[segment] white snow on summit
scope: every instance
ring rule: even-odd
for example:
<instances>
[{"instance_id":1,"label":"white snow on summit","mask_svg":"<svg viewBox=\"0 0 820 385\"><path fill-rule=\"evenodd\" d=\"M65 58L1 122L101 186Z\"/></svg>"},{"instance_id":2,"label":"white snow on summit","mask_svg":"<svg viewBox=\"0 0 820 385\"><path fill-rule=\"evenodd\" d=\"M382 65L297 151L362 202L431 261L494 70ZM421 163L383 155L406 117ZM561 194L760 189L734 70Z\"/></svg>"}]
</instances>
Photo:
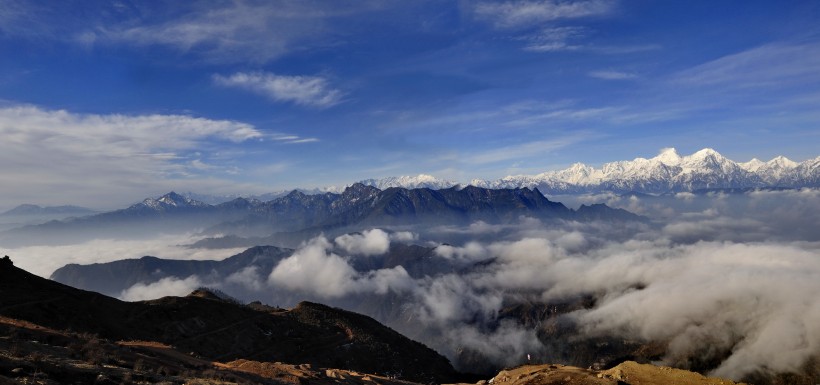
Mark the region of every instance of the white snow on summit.
<instances>
[{"instance_id":1,"label":"white snow on summit","mask_svg":"<svg viewBox=\"0 0 820 385\"><path fill-rule=\"evenodd\" d=\"M360 181L359 183L375 187L381 190L393 187L398 187L410 189L419 188L441 189L448 188L458 185L458 183L452 181L440 179L426 174L420 174L416 176L409 176L391 177L380 179L368 179Z\"/></svg>"}]
</instances>

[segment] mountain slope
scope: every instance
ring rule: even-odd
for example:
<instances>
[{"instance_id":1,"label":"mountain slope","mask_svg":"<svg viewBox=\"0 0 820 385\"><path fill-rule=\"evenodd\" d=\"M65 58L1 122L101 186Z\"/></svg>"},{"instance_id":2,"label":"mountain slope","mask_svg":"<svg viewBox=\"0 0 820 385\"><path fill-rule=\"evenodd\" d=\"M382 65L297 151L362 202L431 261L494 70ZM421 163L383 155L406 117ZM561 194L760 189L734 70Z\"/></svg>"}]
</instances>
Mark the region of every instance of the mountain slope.
<instances>
[{"instance_id":1,"label":"mountain slope","mask_svg":"<svg viewBox=\"0 0 820 385\"><path fill-rule=\"evenodd\" d=\"M225 278L249 266L254 266L261 271L270 271L282 259L292 254L293 250L280 248L272 246L260 246L251 248L241 253L222 260L170 260L147 256L137 259L127 259L104 263L98 263L87 265L69 264L58 269L51 275L50 279L73 287L96 292L112 296L119 296L122 291L138 283L148 284L169 277L181 279L194 275L203 277L215 275Z\"/></svg>"},{"instance_id":2,"label":"mountain slope","mask_svg":"<svg viewBox=\"0 0 820 385\"><path fill-rule=\"evenodd\" d=\"M91 292L80 290L38 277L16 268L7 257L0 261L0 315L32 322L55 329L94 333L106 339L156 341L213 360L251 359L295 363L307 363L322 367L333 367L379 374L389 374L421 382L444 382L453 380L456 373L447 360L422 344L410 340L368 317L322 305L303 302L290 311L260 306L252 307L195 296L183 297L167 297L152 301L128 303Z\"/></svg>"}]
</instances>

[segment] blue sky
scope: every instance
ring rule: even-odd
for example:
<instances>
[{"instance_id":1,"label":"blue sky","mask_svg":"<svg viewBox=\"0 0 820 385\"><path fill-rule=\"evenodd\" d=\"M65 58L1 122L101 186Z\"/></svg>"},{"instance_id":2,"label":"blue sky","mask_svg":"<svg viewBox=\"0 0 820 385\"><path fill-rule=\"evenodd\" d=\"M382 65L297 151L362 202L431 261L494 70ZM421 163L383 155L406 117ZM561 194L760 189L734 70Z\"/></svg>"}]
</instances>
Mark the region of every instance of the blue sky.
<instances>
[{"instance_id":1,"label":"blue sky","mask_svg":"<svg viewBox=\"0 0 820 385\"><path fill-rule=\"evenodd\" d=\"M79 204L95 207L115 207L171 190L207 193L260 193L290 188L344 185L360 179L425 173L456 181L538 173L580 162L591 164L655 155L662 147L674 147L684 155L708 146L737 161L784 155L797 161L820 156L820 3L813 1L489 1L120 1L0 1L0 208L22 203Z\"/></svg>"}]
</instances>

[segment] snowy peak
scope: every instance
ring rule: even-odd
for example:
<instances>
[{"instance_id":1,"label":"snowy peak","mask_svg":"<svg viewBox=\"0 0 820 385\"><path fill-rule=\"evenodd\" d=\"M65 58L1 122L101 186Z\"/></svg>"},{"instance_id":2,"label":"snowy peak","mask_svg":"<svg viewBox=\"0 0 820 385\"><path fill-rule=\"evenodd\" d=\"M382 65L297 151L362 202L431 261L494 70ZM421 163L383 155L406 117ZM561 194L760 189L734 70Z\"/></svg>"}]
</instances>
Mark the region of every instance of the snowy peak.
<instances>
[{"instance_id":1,"label":"snowy peak","mask_svg":"<svg viewBox=\"0 0 820 385\"><path fill-rule=\"evenodd\" d=\"M659 162L665 165L676 166L680 164L682 158L678 154L675 148L663 148L657 156L651 159L652 160Z\"/></svg>"},{"instance_id":2,"label":"snowy peak","mask_svg":"<svg viewBox=\"0 0 820 385\"><path fill-rule=\"evenodd\" d=\"M738 164L741 168L747 171L752 173L756 172L762 167L767 164L756 158L753 158L753 159L747 162L739 163Z\"/></svg>"},{"instance_id":3,"label":"snowy peak","mask_svg":"<svg viewBox=\"0 0 820 385\"><path fill-rule=\"evenodd\" d=\"M769 168L792 169L796 168L799 164L783 156L778 156L765 163Z\"/></svg>"},{"instance_id":4,"label":"snowy peak","mask_svg":"<svg viewBox=\"0 0 820 385\"><path fill-rule=\"evenodd\" d=\"M724 157L712 148L704 148L687 157L687 158L692 159L699 159L718 158L722 158Z\"/></svg>"},{"instance_id":5,"label":"snowy peak","mask_svg":"<svg viewBox=\"0 0 820 385\"><path fill-rule=\"evenodd\" d=\"M162 211L172 208L174 208L208 207L208 204L183 196L172 191L169 193L164 195L159 198L147 198L141 203L134 206L143 206L158 211Z\"/></svg>"},{"instance_id":6,"label":"snowy peak","mask_svg":"<svg viewBox=\"0 0 820 385\"><path fill-rule=\"evenodd\" d=\"M457 182L441 179L425 174L420 174L416 176L408 176L390 177L379 179L369 179L363 180L357 183L369 186L372 186L382 190L389 188L396 187L411 189L421 188L440 189L449 188L458 185Z\"/></svg>"}]
</instances>

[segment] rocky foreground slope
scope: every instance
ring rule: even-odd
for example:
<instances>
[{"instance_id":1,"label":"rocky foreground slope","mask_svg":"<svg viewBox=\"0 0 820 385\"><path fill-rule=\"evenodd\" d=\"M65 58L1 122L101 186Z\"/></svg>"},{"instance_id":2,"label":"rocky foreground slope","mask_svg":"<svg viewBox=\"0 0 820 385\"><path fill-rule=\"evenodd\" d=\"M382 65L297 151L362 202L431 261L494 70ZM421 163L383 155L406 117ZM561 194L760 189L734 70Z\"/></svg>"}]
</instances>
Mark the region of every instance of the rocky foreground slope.
<instances>
[{"instance_id":1,"label":"rocky foreground slope","mask_svg":"<svg viewBox=\"0 0 820 385\"><path fill-rule=\"evenodd\" d=\"M157 342L139 341L111 341L91 334L61 331L28 322L0 316L0 384L157 384L225 385L230 384L346 385L412 385L417 383L401 380L394 375L374 375L351 370L319 367L307 364L292 364L239 359L225 362L213 361ZM554 384L597 385L661 385L731 385L736 383L723 379L705 377L696 373L628 361L608 370L595 370L559 365L527 365L502 371L491 379L478 381L477 385L550 385Z\"/></svg>"},{"instance_id":2,"label":"rocky foreground slope","mask_svg":"<svg viewBox=\"0 0 820 385\"><path fill-rule=\"evenodd\" d=\"M33 275L16 267L6 258L0 261L0 315L29 322L56 330L70 330L76 333L92 334L109 341L152 341L207 360L224 362L242 359L342 368L420 382L453 382L459 377L446 358L423 345L409 339L366 316L306 301L289 310L274 308L257 303L246 306L205 296L167 297L152 301L125 302L96 293L77 289Z\"/></svg>"}]
</instances>

